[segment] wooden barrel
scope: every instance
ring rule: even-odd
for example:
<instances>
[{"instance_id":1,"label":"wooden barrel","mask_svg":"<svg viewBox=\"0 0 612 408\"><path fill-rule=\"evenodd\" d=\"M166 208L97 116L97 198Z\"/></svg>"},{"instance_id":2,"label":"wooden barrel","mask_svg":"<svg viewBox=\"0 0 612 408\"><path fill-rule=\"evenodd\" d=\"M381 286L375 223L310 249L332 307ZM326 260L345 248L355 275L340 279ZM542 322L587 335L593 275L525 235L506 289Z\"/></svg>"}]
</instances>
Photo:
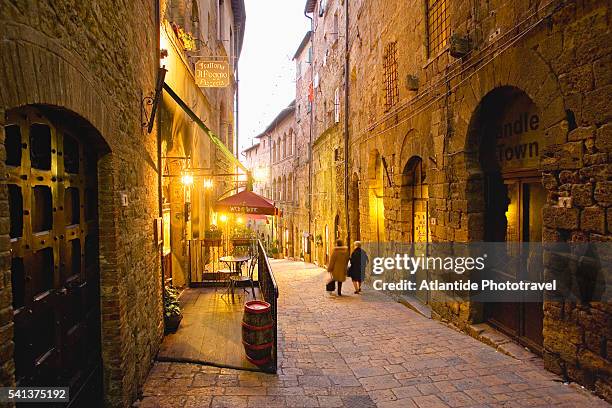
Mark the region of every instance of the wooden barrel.
<instances>
[{"instance_id":1,"label":"wooden barrel","mask_svg":"<svg viewBox=\"0 0 612 408\"><path fill-rule=\"evenodd\" d=\"M262 366L271 362L271 355L274 337L273 332L273 323L271 315L271 307L269 303L257 300L246 302L244 312L242 324L242 340L248 360L255 365Z\"/></svg>"}]
</instances>

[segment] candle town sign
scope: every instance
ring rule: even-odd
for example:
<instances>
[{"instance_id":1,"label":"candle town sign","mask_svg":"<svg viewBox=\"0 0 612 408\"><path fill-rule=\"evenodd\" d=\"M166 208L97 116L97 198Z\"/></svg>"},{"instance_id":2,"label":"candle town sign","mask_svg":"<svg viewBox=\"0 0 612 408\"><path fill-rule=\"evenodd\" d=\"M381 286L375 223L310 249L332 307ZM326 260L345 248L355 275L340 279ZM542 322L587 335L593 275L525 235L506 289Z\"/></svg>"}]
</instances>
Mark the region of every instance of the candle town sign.
<instances>
[{"instance_id":1,"label":"candle town sign","mask_svg":"<svg viewBox=\"0 0 612 408\"><path fill-rule=\"evenodd\" d=\"M543 134L540 129L540 118L534 106L525 106L519 103L519 106L514 105L501 119L495 129L496 142L494 155L501 171L534 169L538 168L540 163L540 156L547 144Z\"/></svg>"},{"instance_id":2,"label":"candle town sign","mask_svg":"<svg viewBox=\"0 0 612 408\"><path fill-rule=\"evenodd\" d=\"M226 61L212 61L200 60L195 65L195 76L196 84L200 87L228 87L230 80L230 74L229 63Z\"/></svg>"}]
</instances>

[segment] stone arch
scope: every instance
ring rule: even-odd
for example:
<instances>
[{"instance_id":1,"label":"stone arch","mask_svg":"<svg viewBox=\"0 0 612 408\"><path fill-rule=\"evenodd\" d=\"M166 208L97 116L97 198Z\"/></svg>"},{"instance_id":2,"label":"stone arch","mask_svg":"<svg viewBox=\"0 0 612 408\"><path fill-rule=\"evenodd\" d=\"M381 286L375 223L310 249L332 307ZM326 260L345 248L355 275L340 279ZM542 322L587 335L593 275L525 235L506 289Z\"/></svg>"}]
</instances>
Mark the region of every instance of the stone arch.
<instances>
[{"instance_id":1,"label":"stone arch","mask_svg":"<svg viewBox=\"0 0 612 408\"><path fill-rule=\"evenodd\" d=\"M401 175L400 196L400 229L402 236L402 240L409 242L429 242L428 219L428 201L427 162L421 156L415 155L410 158L403 167Z\"/></svg>"},{"instance_id":2,"label":"stone arch","mask_svg":"<svg viewBox=\"0 0 612 408\"><path fill-rule=\"evenodd\" d=\"M333 242L335 243L336 240L341 239L340 220L340 216L337 212L334 218L334 233Z\"/></svg>"},{"instance_id":3,"label":"stone arch","mask_svg":"<svg viewBox=\"0 0 612 408\"><path fill-rule=\"evenodd\" d=\"M98 152L98 203L105 203L99 206L99 257L105 261L100 263L100 284L105 290L100 293L101 302L110 302L123 306L125 300L118 295L124 278L118 272L122 259L120 242L115 238L120 234L117 222L119 182L121 178L115 153L121 146L121 136L126 133L119 128L120 118L124 117L116 106L112 96L103 92L104 88L88 75L89 69L69 51L51 42L38 31L22 26L17 36L27 34L28 42L17 42L10 38L14 29L7 26L9 39L0 43L0 54L7 57L0 64L9 76L15 66L30 67L34 60L45 61L45 70L37 74L21 75L15 73L3 83L3 91L0 95L0 126L4 125L6 111L34 105L58 117L70 119L90 134ZM126 369L115 365L116 356L121 355L124 343L117 341L116 333L118 319L125 320L125 311L117 317L117 311L101 310L101 333L102 355L105 374L105 396L117 397L110 389L118 384L106 376L112 370L124 373ZM0 195L6 197L7 185L0 183ZM0 234L9 234L2 226ZM128 310L121 306L122 311Z\"/></svg>"},{"instance_id":4,"label":"stone arch","mask_svg":"<svg viewBox=\"0 0 612 408\"><path fill-rule=\"evenodd\" d=\"M521 103L537 114L537 123L533 123L539 129L543 122L540 118L546 115L533 99L526 92L519 88L511 86L504 86L494 89L485 95L477 106L470 120L466 134L463 158L463 169L466 175L464 196L466 204L465 210L473 221L468 223L467 240L497 239L485 236L486 212L486 184L491 184L491 180L498 180L495 184L500 184L501 174L497 158L496 147L497 133L507 131L512 132L511 124L505 124L501 127L497 127L508 106L516 102ZM548 145L562 142L555 139L550 127L542 130L543 139ZM537 153L541 156L546 146L538 146ZM528 118L526 123L520 123L519 131L524 126L530 126ZM540 163L533 170L541 170ZM492 198L496 194L489 194Z\"/></svg>"},{"instance_id":5,"label":"stone arch","mask_svg":"<svg viewBox=\"0 0 612 408\"><path fill-rule=\"evenodd\" d=\"M445 165L453 175L451 179L445 180L452 185L456 183L456 189L461 192L459 198L466 199L467 203L464 209L469 213L475 213L474 219L467 223L473 225L480 225L478 218L484 209L484 204L479 196L474 194L475 189L482 194L482 173L476 150L478 145L477 122L482 115L481 110L486 103L486 99L501 89L514 89L523 93L540 109L540 126L545 136L555 143L562 143L566 141L569 124L567 118L574 113L565 110L563 97L556 76L547 63L542 57L531 49L526 47L515 47L497 56L494 63L486 65L479 73L468 80L466 84L456 91L456 97L459 103L458 115L454 123L453 135L460 135L447 142L448 152L451 158ZM468 240L478 240L483 238L476 230L468 230L467 236L462 237Z\"/></svg>"},{"instance_id":6,"label":"stone arch","mask_svg":"<svg viewBox=\"0 0 612 408\"><path fill-rule=\"evenodd\" d=\"M290 156L294 154L294 133L293 128L290 128L288 133L287 140L287 156Z\"/></svg>"},{"instance_id":7,"label":"stone arch","mask_svg":"<svg viewBox=\"0 0 612 408\"><path fill-rule=\"evenodd\" d=\"M397 164L402 171L408 162L408 161L415 156L422 158L425 165L429 162L429 157L433 155L433 150L432 137L423 137L421 132L415 129L411 129L404 135L399 152ZM401 177L401 172L397 175Z\"/></svg>"},{"instance_id":8,"label":"stone arch","mask_svg":"<svg viewBox=\"0 0 612 408\"><path fill-rule=\"evenodd\" d=\"M380 243L386 240L385 225L384 187L384 183L382 157L377 149L373 149L369 154L368 161L368 198L369 222L370 228L369 239L374 242Z\"/></svg>"}]
</instances>

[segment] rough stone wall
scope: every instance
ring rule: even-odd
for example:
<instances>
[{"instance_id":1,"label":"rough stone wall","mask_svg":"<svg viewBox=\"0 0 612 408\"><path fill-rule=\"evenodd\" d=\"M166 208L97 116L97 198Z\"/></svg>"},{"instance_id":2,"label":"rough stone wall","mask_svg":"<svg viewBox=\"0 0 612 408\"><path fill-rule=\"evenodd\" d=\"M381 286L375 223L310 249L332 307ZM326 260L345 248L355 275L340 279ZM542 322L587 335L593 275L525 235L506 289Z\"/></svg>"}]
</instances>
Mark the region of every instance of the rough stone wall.
<instances>
[{"instance_id":1,"label":"rough stone wall","mask_svg":"<svg viewBox=\"0 0 612 408\"><path fill-rule=\"evenodd\" d=\"M279 249L283 256L294 256L293 248L294 246L294 240L292 234L295 214L294 213L296 207L295 200L295 194L296 182L290 183L290 178L295 176L297 168L297 158L295 146L296 137L295 130L295 113L292 107L291 111L278 122L275 125L267 134L273 147L275 142L278 152L276 158L272 157L271 172L272 179L271 186L275 185L272 181L276 180L276 194L273 193L272 198L275 202L277 206L282 212L282 217L277 218L276 228L274 240L278 241ZM291 135L291 146L289 146L288 136ZM285 236L285 229L289 230L288 236Z\"/></svg>"},{"instance_id":2,"label":"rough stone wall","mask_svg":"<svg viewBox=\"0 0 612 408\"><path fill-rule=\"evenodd\" d=\"M296 206L294 210L295 257L302 255L306 261L311 261L313 246L311 217L309 217L311 201L310 196L313 187L310 183L311 131L311 115L309 111L309 91L312 80L312 71L309 59L309 49L311 45L310 40L295 58L296 64L300 64L300 74L296 81L296 95L295 102L296 106L295 119L295 145L297 162L295 171L296 179L295 193L296 197ZM307 253L310 247L311 254Z\"/></svg>"},{"instance_id":3,"label":"rough stone wall","mask_svg":"<svg viewBox=\"0 0 612 408\"><path fill-rule=\"evenodd\" d=\"M347 233L344 200L344 81L345 44L343 35L345 24L344 3L338 0L326 2L325 10L320 10L321 3L316 5L313 15L313 31L312 35L313 59L312 69L314 74L313 129L313 214L315 214L312 225L317 253L315 259L320 265L327 262L325 254L330 253L335 244L336 237L346 241ZM324 238L326 225L328 229L328 240ZM322 237L322 242L316 243L318 236Z\"/></svg>"},{"instance_id":4,"label":"rough stone wall","mask_svg":"<svg viewBox=\"0 0 612 408\"><path fill-rule=\"evenodd\" d=\"M501 1L452 4L449 11L452 32L471 36L473 51L464 59L455 59L446 51L430 58L426 52L423 1L361 1L351 5L351 65L349 70L351 82L351 171L359 178L359 199L362 240L376 240L371 219L371 186L376 184L375 157L383 156L389 165L393 184L384 179L385 222L389 227L387 240L407 239L409 229L408 216L402 207L402 170L412 156L421 156L428 175L431 241L478 241L484 238L484 209L483 174L478 161L476 141L471 126L485 96L503 86L519 89L531 99L541 113L541 128L551 144L543 154L539 168L548 197L542 215L544 224L543 241L610 241L610 102L610 46L609 5L605 2L557 2L533 5L525 1ZM546 303L544 307L544 359L547 367L591 388L610 400L610 305L587 302L583 305ZM451 293L431 293L431 306L435 315L451 321L462 328L484 319L483 306ZM393 109L385 110L385 89L383 85L383 55L386 44L397 40L399 85L399 100ZM410 90L406 85L407 74L418 77L418 91ZM560 208L558 197L572 197L572 208Z\"/></svg>"},{"instance_id":5,"label":"rough stone wall","mask_svg":"<svg viewBox=\"0 0 612 408\"><path fill-rule=\"evenodd\" d=\"M100 133L109 150L99 161L99 202L102 338L105 399L108 406L127 407L136 397L158 348L163 330L159 257L153 238L154 220L158 215L155 131L148 135L141 127L141 97L153 91L157 69L156 17L154 4L150 2L127 2L120 5L110 1L71 2L67 1L39 2L5 1L0 4L0 23L2 27L1 56L0 126L7 110L29 104L48 104L70 111L88 121ZM6 184L0 185L0 245L2 281L0 288L0 324L3 342L0 357L2 385L10 385L14 381L10 271L7 192ZM128 207L120 207L120 192L128 194ZM5 153L4 144L0 142L0 166L4 166Z\"/></svg>"}]
</instances>

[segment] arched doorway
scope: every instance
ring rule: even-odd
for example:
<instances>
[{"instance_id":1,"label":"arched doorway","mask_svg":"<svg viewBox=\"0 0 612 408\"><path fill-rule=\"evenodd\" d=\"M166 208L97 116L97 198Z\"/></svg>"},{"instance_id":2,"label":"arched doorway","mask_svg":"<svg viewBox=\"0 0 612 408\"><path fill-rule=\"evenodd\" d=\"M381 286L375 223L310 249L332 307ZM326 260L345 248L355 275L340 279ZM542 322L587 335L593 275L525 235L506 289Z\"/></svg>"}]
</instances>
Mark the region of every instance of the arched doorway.
<instances>
[{"instance_id":1,"label":"arched doorway","mask_svg":"<svg viewBox=\"0 0 612 408\"><path fill-rule=\"evenodd\" d=\"M324 264L327 265L329 261L330 249L331 244L330 242L329 231L329 227L326 223L325 227L324 248Z\"/></svg>"},{"instance_id":2,"label":"arched doorway","mask_svg":"<svg viewBox=\"0 0 612 408\"><path fill-rule=\"evenodd\" d=\"M93 137L100 137L87 122L65 112L35 107L24 107L7 112L5 132L7 184L9 196L11 254L11 277L13 305L15 355L15 377L18 386L70 386L71 406L98 406L102 400L102 374L100 328L100 283L99 272L97 159L100 152Z\"/></svg>"},{"instance_id":3,"label":"arched doorway","mask_svg":"<svg viewBox=\"0 0 612 408\"><path fill-rule=\"evenodd\" d=\"M485 204L484 241L491 242L525 243L542 241L542 221L541 212L546 200L546 194L541 182L541 174L539 170L540 156L547 142L540 128L540 112L531 99L522 90L512 87L501 87L489 93L480 103L470 124L470 142L477 143L483 179ZM543 302L512 302L490 302L485 305L485 318L492 324L539 353L543 343ZM494 279L501 281L514 281L523 280L540 281L543 271L541 254L521 245L511 245L508 254L511 262L493 271Z\"/></svg>"},{"instance_id":4,"label":"arched doorway","mask_svg":"<svg viewBox=\"0 0 612 408\"><path fill-rule=\"evenodd\" d=\"M369 210L371 234L371 239L376 241L377 245L377 250L380 255L381 251L380 243L385 241L385 218L384 195L383 168L381 156L376 149L370 155L368 166L369 172Z\"/></svg>"},{"instance_id":5,"label":"arched doorway","mask_svg":"<svg viewBox=\"0 0 612 408\"><path fill-rule=\"evenodd\" d=\"M402 204L407 205L410 216L408 220L409 226L409 238L411 243L426 243L430 241L430 231L428 225L428 186L426 180L426 172L421 158L417 156L413 156L406 164L403 170L402 177Z\"/></svg>"},{"instance_id":6,"label":"arched doorway","mask_svg":"<svg viewBox=\"0 0 612 408\"><path fill-rule=\"evenodd\" d=\"M337 213L334 219L334 245L336 240L340 239L340 217Z\"/></svg>"},{"instance_id":7,"label":"arched doorway","mask_svg":"<svg viewBox=\"0 0 612 408\"><path fill-rule=\"evenodd\" d=\"M425 256L427 253L427 243L430 242L430 232L428 224L429 217L428 196L428 186L426 180L426 173L422 159L418 156L414 156L405 164L402 174L402 187L401 185L402 209L401 214L408 214L407 220L402 220L408 227L408 239L412 244L411 248L413 256ZM419 268L415 274L410 276L417 282L417 288L422 280L429 281L429 271L425 268ZM429 302L429 291L425 290L416 290L415 294L420 301L426 304Z\"/></svg>"}]
</instances>

